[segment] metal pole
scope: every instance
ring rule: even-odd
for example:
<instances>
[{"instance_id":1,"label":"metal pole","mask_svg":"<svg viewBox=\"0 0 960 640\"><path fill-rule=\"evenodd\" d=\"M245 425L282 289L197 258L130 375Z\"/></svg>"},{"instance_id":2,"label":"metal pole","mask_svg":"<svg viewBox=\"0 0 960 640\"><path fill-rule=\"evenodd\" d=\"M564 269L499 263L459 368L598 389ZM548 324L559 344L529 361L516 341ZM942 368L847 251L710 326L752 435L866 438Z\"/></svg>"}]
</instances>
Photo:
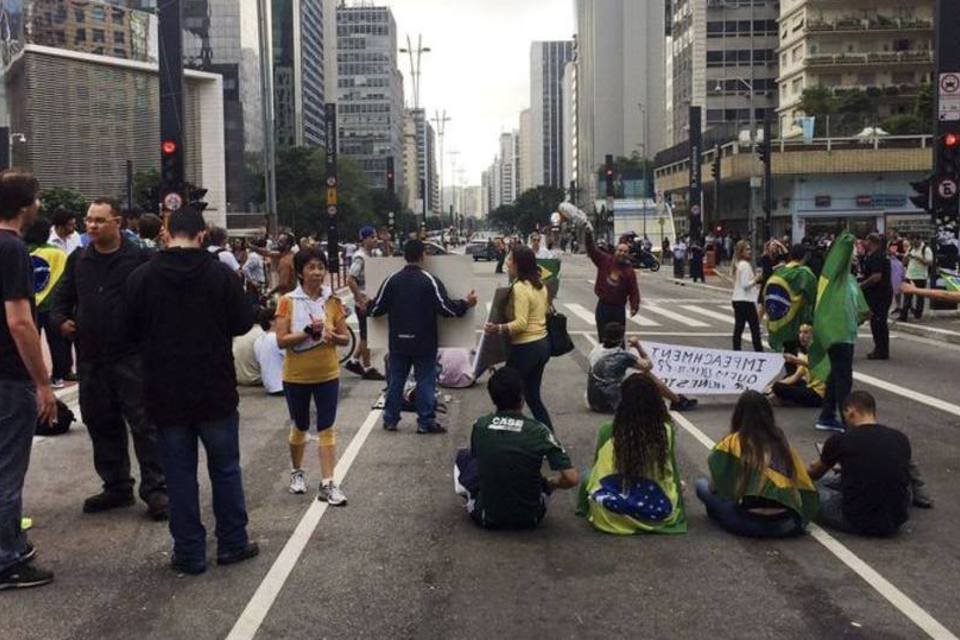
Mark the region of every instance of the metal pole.
<instances>
[{"instance_id":1,"label":"metal pole","mask_svg":"<svg viewBox=\"0 0 960 640\"><path fill-rule=\"evenodd\" d=\"M177 193L180 197L173 196L170 208L175 209L186 200L185 183L183 100L183 45L181 0L170 0L160 4L157 11L158 20L160 123L161 141L171 145L171 149L162 149L161 160L161 197L165 200L167 195Z\"/></svg>"},{"instance_id":2,"label":"metal pole","mask_svg":"<svg viewBox=\"0 0 960 640\"><path fill-rule=\"evenodd\" d=\"M266 210L269 222L268 232L275 234L279 232L279 228L276 185L276 145L274 126L274 102L272 56L272 32L270 6L267 0L257 0L258 14L258 33L261 56L260 57L261 94L263 117L264 145L263 149L265 200ZM328 148L330 143L328 138Z\"/></svg>"},{"instance_id":3,"label":"metal pole","mask_svg":"<svg viewBox=\"0 0 960 640\"><path fill-rule=\"evenodd\" d=\"M338 210L337 131L337 103L326 103L325 108L325 125L327 141L327 146L325 162L326 184L327 243L328 255L328 270L331 274L331 281L335 272L339 279L339 243L338 222L337 218Z\"/></svg>"}]
</instances>

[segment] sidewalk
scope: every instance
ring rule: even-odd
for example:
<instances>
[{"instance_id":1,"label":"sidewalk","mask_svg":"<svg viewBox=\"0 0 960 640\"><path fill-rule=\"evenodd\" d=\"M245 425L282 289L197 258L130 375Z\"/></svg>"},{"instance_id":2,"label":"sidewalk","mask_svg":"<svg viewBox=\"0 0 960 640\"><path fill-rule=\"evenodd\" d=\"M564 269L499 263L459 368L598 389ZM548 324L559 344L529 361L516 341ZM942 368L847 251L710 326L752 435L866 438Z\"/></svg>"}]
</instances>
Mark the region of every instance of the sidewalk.
<instances>
[{"instance_id":1,"label":"sidewalk","mask_svg":"<svg viewBox=\"0 0 960 640\"><path fill-rule=\"evenodd\" d=\"M931 310L928 300L922 319L918 320L911 318L908 323L903 323L893 318L890 319L890 330L902 333L955 344L960 344L960 310L948 311ZM718 276L709 276L707 284L695 283L688 279L676 279L671 272L660 271L666 280L680 286L698 288L711 291L727 293L732 292L732 281Z\"/></svg>"}]
</instances>

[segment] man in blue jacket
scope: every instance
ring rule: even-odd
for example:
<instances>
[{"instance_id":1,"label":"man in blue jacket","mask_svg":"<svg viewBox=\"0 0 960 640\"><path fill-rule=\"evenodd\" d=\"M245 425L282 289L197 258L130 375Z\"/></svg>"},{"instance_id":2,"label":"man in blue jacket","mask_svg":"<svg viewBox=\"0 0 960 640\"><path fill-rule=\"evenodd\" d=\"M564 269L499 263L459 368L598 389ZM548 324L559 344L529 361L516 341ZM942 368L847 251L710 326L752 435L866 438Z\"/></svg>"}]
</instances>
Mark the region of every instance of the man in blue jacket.
<instances>
[{"instance_id":1,"label":"man in blue jacket","mask_svg":"<svg viewBox=\"0 0 960 640\"><path fill-rule=\"evenodd\" d=\"M438 342L438 317L461 317L478 302L476 293L472 290L464 300L450 300L442 282L423 268L424 246L420 240L409 240L404 247L406 267L390 276L382 283L376 298L368 307L367 316L372 317L389 316L389 343L388 386L383 418L383 428L388 431L396 431L399 422L403 388L411 367L415 370L418 423L418 434L445 433L446 429L435 421Z\"/></svg>"}]
</instances>

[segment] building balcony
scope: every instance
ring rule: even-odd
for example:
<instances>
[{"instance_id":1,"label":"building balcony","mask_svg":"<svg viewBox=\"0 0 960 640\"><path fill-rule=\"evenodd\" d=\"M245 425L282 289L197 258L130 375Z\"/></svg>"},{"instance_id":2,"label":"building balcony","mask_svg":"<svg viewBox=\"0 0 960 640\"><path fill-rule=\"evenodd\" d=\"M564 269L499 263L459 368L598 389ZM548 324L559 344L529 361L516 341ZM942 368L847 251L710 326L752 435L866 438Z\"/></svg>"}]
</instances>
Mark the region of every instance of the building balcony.
<instances>
[{"instance_id":1,"label":"building balcony","mask_svg":"<svg viewBox=\"0 0 960 640\"><path fill-rule=\"evenodd\" d=\"M916 50L914 51L854 53L824 53L808 54L804 60L804 64L807 68L828 67L842 67L888 65L932 65L934 60L933 50Z\"/></svg>"},{"instance_id":2,"label":"building balcony","mask_svg":"<svg viewBox=\"0 0 960 640\"><path fill-rule=\"evenodd\" d=\"M916 18L888 18L881 16L876 16L871 18L841 18L834 20L808 20L806 27L807 33L835 33L839 34L868 33L888 34L892 32L933 32L933 21Z\"/></svg>"}]
</instances>

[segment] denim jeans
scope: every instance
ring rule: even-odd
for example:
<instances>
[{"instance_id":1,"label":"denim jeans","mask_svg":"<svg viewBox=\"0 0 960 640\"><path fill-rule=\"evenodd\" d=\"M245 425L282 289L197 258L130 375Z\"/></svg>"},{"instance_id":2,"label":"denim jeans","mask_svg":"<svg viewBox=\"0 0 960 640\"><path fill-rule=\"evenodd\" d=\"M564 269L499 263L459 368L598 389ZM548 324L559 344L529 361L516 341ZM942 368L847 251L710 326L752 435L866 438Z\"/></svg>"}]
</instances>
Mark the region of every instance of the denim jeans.
<instances>
[{"instance_id":1,"label":"denim jeans","mask_svg":"<svg viewBox=\"0 0 960 640\"><path fill-rule=\"evenodd\" d=\"M0 379L0 573L17 564L26 548L26 538L21 529L22 505L22 490L29 463L32 442L37 420L36 395L31 382Z\"/></svg>"},{"instance_id":2,"label":"denim jeans","mask_svg":"<svg viewBox=\"0 0 960 640\"><path fill-rule=\"evenodd\" d=\"M608 323L615 322L625 327L626 323L626 311L624 305L611 305L598 301L595 311L595 316L598 338L602 343L604 329Z\"/></svg>"},{"instance_id":3,"label":"denim jeans","mask_svg":"<svg viewBox=\"0 0 960 640\"><path fill-rule=\"evenodd\" d=\"M428 355L412 356L390 353L387 371L387 391L382 422L388 425L397 425L401 418L402 397L404 386L411 368L414 368L416 384L415 400L418 414L418 426L430 428L436 424L437 352Z\"/></svg>"},{"instance_id":4,"label":"denim jeans","mask_svg":"<svg viewBox=\"0 0 960 640\"><path fill-rule=\"evenodd\" d=\"M709 517L726 530L735 535L756 538L781 538L794 536L803 533L805 527L799 518L791 517L776 519L765 519L744 511L734 502L711 491L709 480L700 477L695 483L697 497L704 503Z\"/></svg>"},{"instance_id":5,"label":"denim jeans","mask_svg":"<svg viewBox=\"0 0 960 640\"><path fill-rule=\"evenodd\" d=\"M241 475L239 444L239 414L235 411L227 417L216 421L170 427L160 429L169 500L170 531L174 541L174 552L182 562L195 566L205 566L206 550L206 531L201 520L197 480L198 442L202 442L206 453L208 471L212 487L218 555L229 554L244 548L248 542L246 527L248 521Z\"/></svg>"},{"instance_id":6,"label":"denim jeans","mask_svg":"<svg viewBox=\"0 0 960 640\"><path fill-rule=\"evenodd\" d=\"M826 382L826 390L820 418L821 421L827 421L838 418L842 413L842 406L852 388L854 345L847 343L838 343L831 346L828 350L828 354L831 370Z\"/></svg>"},{"instance_id":7,"label":"denim jeans","mask_svg":"<svg viewBox=\"0 0 960 640\"><path fill-rule=\"evenodd\" d=\"M534 342L511 346L510 352L506 365L518 371L523 379L524 385L524 399L534 418L553 431L552 421L541 397L541 389L544 370L550 359L551 354L549 337Z\"/></svg>"}]
</instances>

